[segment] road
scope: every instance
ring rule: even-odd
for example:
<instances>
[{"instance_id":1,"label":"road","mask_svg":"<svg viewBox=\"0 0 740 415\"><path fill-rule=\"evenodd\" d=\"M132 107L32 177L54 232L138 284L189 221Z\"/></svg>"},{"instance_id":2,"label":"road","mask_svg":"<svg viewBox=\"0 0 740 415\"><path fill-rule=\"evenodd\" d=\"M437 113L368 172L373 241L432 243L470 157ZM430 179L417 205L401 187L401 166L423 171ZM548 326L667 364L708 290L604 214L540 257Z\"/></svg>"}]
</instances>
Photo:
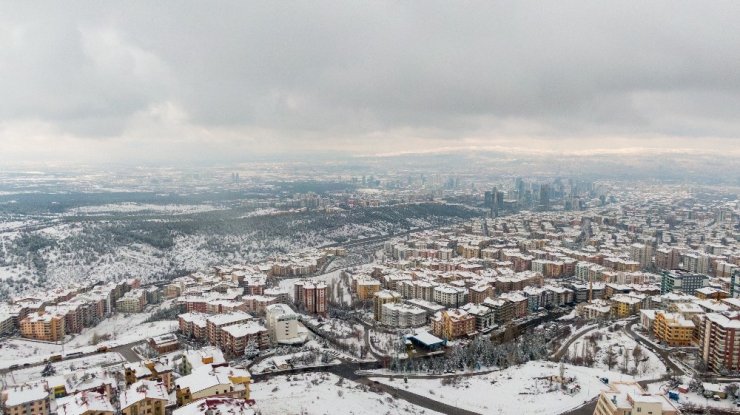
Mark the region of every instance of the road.
<instances>
[{"instance_id":1,"label":"road","mask_svg":"<svg viewBox=\"0 0 740 415\"><path fill-rule=\"evenodd\" d=\"M131 343L117 346L109 349L108 352L116 352L122 355L125 360L129 362L138 362L142 359L131 349L138 344L142 343L142 341L137 341ZM18 369L25 369L31 367L45 366L48 363L43 361L38 363L27 365L29 366L24 365L11 370L10 368L0 369L0 375L8 373ZM98 354L100 352L94 351L77 356L74 356L74 359L78 359Z\"/></svg>"},{"instance_id":2,"label":"road","mask_svg":"<svg viewBox=\"0 0 740 415\"><path fill-rule=\"evenodd\" d=\"M646 341L633 331L633 327L638 321L636 318L628 323L623 327L623 331L629 336L633 338L637 343L656 354L663 362L673 376L685 375L684 370L670 359L670 354L665 350L654 347L651 343Z\"/></svg>"},{"instance_id":3,"label":"road","mask_svg":"<svg viewBox=\"0 0 740 415\"><path fill-rule=\"evenodd\" d=\"M586 404L582 405L582 406L566 412L565 412L560 415L593 415L595 410L598 399L598 397L593 399Z\"/></svg>"},{"instance_id":4,"label":"road","mask_svg":"<svg viewBox=\"0 0 740 415\"><path fill-rule=\"evenodd\" d=\"M563 345L561 347L555 354L553 354L550 360L557 362L559 362L562 357L567 353L570 346L576 341L589 332L597 328L599 326L595 326L582 331L575 336L570 339Z\"/></svg>"},{"instance_id":5,"label":"road","mask_svg":"<svg viewBox=\"0 0 740 415\"><path fill-rule=\"evenodd\" d=\"M124 359L131 363L138 362L142 359L133 351L133 347L137 345L142 343L142 341L137 341L137 342L126 344L111 348L111 352L116 352L122 355Z\"/></svg>"},{"instance_id":6,"label":"road","mask_svg":"<svg viewBox=\"0 0 740 415\"><path fill-rule=\"evenodd\" d=\"M452 415L481 415L475 412L469 411L449 405L443 403L426 397L409 392L403 389L395 388L391 386L371 381L365 378L361 378L356 382L364 384L374 389L389 393L392 396L402 399L415 405L429 409L440 413Z\"/></svg>"},{"instance_id":7,"label":"road","mask_svg":"<svg viewBox=\"0 0 740 415\"><path fill-rule=\"evenodd\" d=\"M381 367L380 362L358 362L342 361L341 364L325 367L302 369L300 368L289 371L281 372L280 375L318 371L331 373L339 377L365 385L375 390L385 392L399 399L402 399L414 405L444 414L455 415L481 415L474 412L465 410L404 390L372 381L365 376L357 374L357 371L362 370L377 369ZM267 374L253 374L253 380L257 381L265 379L275 375Z\"/></svg>"}]
</instances>

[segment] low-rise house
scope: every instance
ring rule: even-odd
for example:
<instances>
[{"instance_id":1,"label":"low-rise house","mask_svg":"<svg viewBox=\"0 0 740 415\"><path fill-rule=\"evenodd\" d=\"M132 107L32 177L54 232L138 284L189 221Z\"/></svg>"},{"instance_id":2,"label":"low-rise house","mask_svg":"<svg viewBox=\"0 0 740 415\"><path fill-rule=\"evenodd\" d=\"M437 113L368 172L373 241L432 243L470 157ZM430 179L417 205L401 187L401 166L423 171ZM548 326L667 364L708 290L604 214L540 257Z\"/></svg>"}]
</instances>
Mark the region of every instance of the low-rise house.
<instances>
[{"instance_id":1,"label":"low-rise house","mask_svg":"<svg viewBox=\"0 0 740 415\"><path fill-rule=\"evenodd\" d=\"M88 392L82 392L63 398L57 399L57 415L112 415L117 412L106 396L97 392L90 391Z\"/></svg>"},{"instance_id":2,"label":"low-rise house","mask_svg":"<svg viewBox=\"0 0 740 415\"><path fill-rule=\"evenodd\" d=\"M6 388L0 394L0 403L2 404L4 414L11 415L47 415L50 413L51 401L51 392L46 382L38 382L31 384L25 384Z\"/></svg>"},{"instance_id":3,"label":"low-rise house","mask_svg":"<svg viewBox=\"0 0 740 415\"><path fill-rule=\"evenodd\" d=\"M126 363L124 366L124 376L127 387L141 380L148 380L163 383L167 390L170 391L174 388L172 370L168 365L156 360L144 360L146 361L131 363Z\"/></svg>"},{"instance_id":4,"label":"low-rise house","mask_svg":"<svg viewBox=\"0 0 740 415\"><path fill-rule=\"evenodd\" d=\"M229 397L239 399L249 399L250 395L250 390L251 376L249 372L243 369L239 369L226 366L204 365L193 370L191 374L181 377L175 381L176 387L176 398L178 406L186 405L198 399L213 397Z\"/></svg>"},{"instance_id":5,"label":"low-rise house","mask_svg":"<svg viewBox=\"0 0 740 415\"><path fill-rule=\"evenodd\" d=\"M165 334L149 338L148 341L150 347L160 354L170 353L171 352L180 349L180 344L177 336L171 333Z\"/></svg>"},{"instance_id":6,"label":"low-rise house","mask_svg":"<svg viewBox=\"0 0 740 415\"><path fill-rule=\"evenodd\" d=\"M168 393L164 383L146 380L142 380L132 384L124 390L120 392L119 397L121 412L124 415L164 415L169 402Z\"/></svg>"}]
</instances>

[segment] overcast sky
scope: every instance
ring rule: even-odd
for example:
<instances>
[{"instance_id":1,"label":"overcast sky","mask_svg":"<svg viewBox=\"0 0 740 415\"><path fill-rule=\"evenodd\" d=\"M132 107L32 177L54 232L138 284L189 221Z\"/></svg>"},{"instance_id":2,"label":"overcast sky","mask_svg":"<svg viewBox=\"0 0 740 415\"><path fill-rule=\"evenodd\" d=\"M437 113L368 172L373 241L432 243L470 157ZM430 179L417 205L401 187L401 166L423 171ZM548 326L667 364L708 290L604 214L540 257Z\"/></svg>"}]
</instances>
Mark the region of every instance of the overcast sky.
<instances>
[{"instance_id":1,"label":"overcast sky","mask_svg":"<svg viewBox=\"0 0 740 415\"><path fill-rule=\"evenodd\" d=\"M674 148L717 152L738 151L740 139L740 2L684 2L560 1L413 2L163 1L119 2L1 2L0 7L0 161L155 161L213 159L238 160L260 155L336 152L362 155L458 148L508 148L549 151L635 150L641 148Z\"/></svg>"}]
</instances>

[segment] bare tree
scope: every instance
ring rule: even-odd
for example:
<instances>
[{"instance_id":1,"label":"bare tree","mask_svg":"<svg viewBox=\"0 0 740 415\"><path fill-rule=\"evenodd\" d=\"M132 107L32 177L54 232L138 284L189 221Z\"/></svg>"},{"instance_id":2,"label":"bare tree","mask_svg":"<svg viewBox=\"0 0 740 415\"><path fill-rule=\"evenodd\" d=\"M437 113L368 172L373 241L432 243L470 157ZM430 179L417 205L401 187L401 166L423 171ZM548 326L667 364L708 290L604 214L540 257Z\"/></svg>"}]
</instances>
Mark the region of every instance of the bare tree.
<instances>
[{"instance_id":1,"label":"bare tree","mask_svg":"<svg viewBox=\"0 0 740 415\"><path fill-rule=\"evenodd\" d=\"M616 354L610 346L607 350L605 355L603 359L603 363L607 365L609 370L613 369L612 368L616 363Z\"/></svg>"}]
</instances>

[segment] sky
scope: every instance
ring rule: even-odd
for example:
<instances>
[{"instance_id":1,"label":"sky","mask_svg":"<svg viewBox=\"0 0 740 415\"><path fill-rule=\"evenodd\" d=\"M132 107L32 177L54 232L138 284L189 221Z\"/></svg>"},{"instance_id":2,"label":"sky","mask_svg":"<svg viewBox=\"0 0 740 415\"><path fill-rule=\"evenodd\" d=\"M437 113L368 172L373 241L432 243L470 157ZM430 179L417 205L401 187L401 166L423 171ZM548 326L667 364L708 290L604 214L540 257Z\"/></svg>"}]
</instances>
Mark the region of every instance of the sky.
<instances>
[{"instance_id":1,"label":"sky","mask_svg":"<svg viewBox=\"0 0 740 415\"><path fill-rule=\"evenodd\" d=\"M147 162L236 161L265 156L308 157L325 154L358 156L487 149L527 152L613 152L618 155L649 150L737 154L740 141L740 2L734 1L557 1L439 1L265 1L0 2L0 162Z\"/></svg>"}]
</instances>

